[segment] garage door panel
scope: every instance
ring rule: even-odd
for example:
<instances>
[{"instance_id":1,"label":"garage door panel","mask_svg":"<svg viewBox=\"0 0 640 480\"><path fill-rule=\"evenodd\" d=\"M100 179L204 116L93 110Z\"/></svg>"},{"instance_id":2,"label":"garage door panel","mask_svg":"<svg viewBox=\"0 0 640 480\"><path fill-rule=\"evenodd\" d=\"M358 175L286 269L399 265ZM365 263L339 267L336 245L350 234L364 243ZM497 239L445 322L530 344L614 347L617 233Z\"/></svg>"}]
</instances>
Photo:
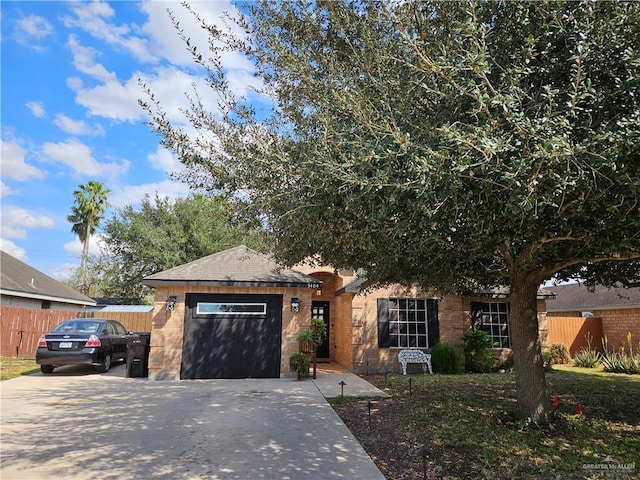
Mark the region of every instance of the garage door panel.
<instances>
[{"instance_id":1,"label":"garage door panel","mask_svg":"<svg viewBox=\"0 0 640 480\"><path fill-rule=\"evenodd\" d=\"M266 296L224 295L195 295L189 299L185 322L181 379L208 378L278 378L280 374L280 362L282 297L274 295ZM211 304L224 304L224 302L242 304L244 309L253 312L250 314L222 312L217 306L211 307ZM266 313L261 315L255 313L259 308L251 308L252 303L257 305L266 303ZM198 302L210 304L206 308L198 310ZM215 313L203 314L204 309Z\"/></svg>"}]
</instances>

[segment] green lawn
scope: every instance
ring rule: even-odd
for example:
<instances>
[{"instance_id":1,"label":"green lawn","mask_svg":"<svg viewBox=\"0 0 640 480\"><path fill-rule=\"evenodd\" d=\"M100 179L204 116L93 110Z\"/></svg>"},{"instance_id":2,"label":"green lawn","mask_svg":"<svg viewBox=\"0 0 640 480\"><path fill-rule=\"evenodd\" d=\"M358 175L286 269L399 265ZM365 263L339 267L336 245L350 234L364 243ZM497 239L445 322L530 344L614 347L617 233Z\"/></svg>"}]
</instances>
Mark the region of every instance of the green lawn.
<instances>
[{"instance_id":1,"label":"green lawn","mask_svg":"<svg viewBox=\"0 0 640 480\"><path fill-rule=\"evenodd\" d=\"M11 379L19 376L37 372L40 370L38 366L33 359L28 360L4 357L0 357L0 381Z\"/></svg>"},{"instance_id":2,"label":"green lawn","mask_svg":"<svg viewBox=\"0 0 640 480\"><path fill-rule=\"evenodd\" d=\"M410 393L408 378L401 375L390 375L385 386L383 377L367 378L392 395L391 399L374 401L370 422L368 416L367 400L357 399L333 400L333 406L387 478L422 479L422 462L414 453L417 448L426 447L428 471L444 478L469 479L621 479L640 478L640 376L613 374L585 369L559 367L546 375L550 400L555 395L559 402L554 421L544 427L513 420L509 414L515 407L515 383L513 374L413 375ZM584 415L575 413L579 402Z\"/></svg>"}]
</instances>

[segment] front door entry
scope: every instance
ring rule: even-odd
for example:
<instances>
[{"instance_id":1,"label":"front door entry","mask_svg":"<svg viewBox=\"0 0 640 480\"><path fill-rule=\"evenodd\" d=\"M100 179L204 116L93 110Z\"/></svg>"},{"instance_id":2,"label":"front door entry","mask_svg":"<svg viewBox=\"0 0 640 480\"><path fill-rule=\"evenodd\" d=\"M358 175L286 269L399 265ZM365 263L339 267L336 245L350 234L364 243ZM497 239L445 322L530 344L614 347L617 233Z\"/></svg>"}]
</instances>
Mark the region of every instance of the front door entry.
<instances>
[{"instance_id":1,"label":"front door entry","mask_svg":"<svg viewBox=\"0 0 640 480\"><path fill-rule=\"evenodd\" d=\"M330 330L330 302L326 301L312 301L312 318L321 318L324 320L326 331L324 342L317 348L317 359L320 361L330 361L330 340L329 336Z\"/></svg>"}]
</instances>

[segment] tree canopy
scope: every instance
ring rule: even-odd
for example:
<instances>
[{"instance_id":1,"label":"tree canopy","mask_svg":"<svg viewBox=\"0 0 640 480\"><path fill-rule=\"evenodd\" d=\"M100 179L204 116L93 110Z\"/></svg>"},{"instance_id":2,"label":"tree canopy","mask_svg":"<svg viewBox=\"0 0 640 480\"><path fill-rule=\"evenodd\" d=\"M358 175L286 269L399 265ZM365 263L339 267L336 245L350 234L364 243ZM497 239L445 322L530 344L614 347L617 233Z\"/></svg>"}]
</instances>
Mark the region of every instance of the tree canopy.
<instances>
[{"instance_id":1,"label":"tree canopy","mask_svg":"<svg viewBox=\"0 0 640 480\"><path fill-rule=\"evenodd\" d=\"M200 195L174 200L157 196L153 198L145 196L138 210L131 204L117 210L104 226L106 247L101 258L95 259L94 266L101 270L100 291L106 296L125 298L133 302L143 302L151 290L141 284L144 277L197 259L240 244L244 244L258 250L264 249L263 228L258 224L249 225L235 218L226 200L220 197L207 197Z\"/></svg>"},{"instance_id":2,"label":"tree canopy","mask_svg":"<svg viewBox=\"0 0 640 480\"><path fill-rule=\"evenodd\" d=\"M296 1L292 2L259 1L248 5L236 21L250 36L238 37L218 26L202 23L211 35L210 52L203 53L189 43L188 33L178 30L220 100L219 111L211 112L193 95L188 113L194 133L171 123L153 96L143 103L164 143L181 157L193 186L225 190L265 215L276 240L275 255L291 264L313 255L338 267L362 267L372 281L417 283L446 292L472 292L485 287L509 285L511 294L511 329L518 393L518 414L544 422L547 403L537 330L536 293L540 283L554 276L609 282L619 278L637 279L640 274L640 108L640 5L636 2L432 2ZM269 112L234 94L222 61L229 50L243 51L253 63L271 102Z\"/></svg>"}]
</instances>

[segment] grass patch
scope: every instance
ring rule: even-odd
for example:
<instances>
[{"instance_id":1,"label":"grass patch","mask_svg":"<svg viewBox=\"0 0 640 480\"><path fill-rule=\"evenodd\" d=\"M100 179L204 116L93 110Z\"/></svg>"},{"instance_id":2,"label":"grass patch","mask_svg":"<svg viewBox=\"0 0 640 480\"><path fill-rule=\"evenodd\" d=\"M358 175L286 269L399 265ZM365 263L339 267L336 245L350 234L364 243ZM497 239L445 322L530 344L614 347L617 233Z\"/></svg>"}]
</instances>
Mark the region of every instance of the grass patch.
<instances>
[{"instance_id":1,"label":"grass patch","mask_svg":"<svg viewBox=\"0 0 640 480\"><path fill-rule=\"evenodd\" d=\"M23 359L0 357L0 381L6 380L20 376L38 372L40 369L33 359Z\"/></svg>"},{"instance_id":2,"label":"grass patch","mask_svg":"<svg viewBox=\"0 0 640 480\"><path fill-rule=\"evenodd\" d=\"M637 478L640 474L640 376L610 374L590 369L560 368L555 367L547 376L548 394L558 398L559 402L554 421L544 427L514 421L507 412L515 410L515 380L513 374L413 375L410 394L407 376L389 375L385 386L383 376L365 377L391 395L391 399L376 399L369 422L366 401L333 402L333 406L388 479L422 479L422 462L413 452L424 445L428 453L428 468L433 473L449 479L562 479ZM576 415L577 403L582 405L584 416ZM615 468L615 477L603 475L603 467L610 475Z\"/></svg>"}]
</instances>

